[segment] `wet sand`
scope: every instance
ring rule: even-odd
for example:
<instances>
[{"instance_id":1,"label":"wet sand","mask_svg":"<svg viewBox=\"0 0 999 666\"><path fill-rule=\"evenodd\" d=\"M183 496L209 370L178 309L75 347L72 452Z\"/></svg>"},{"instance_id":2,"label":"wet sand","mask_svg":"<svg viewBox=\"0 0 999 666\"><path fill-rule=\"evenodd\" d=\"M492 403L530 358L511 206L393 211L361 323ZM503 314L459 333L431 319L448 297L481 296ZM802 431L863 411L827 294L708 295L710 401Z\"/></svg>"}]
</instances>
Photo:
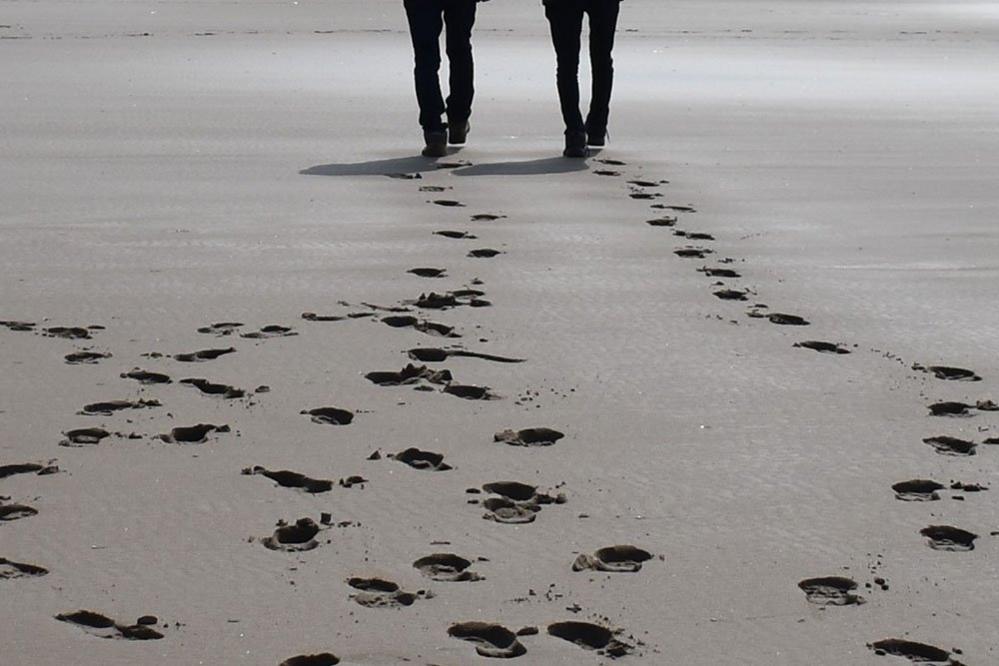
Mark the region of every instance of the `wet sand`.
<instances>
[{"instance_id":1,"label":"wet sand","mask_svg":"<svg viewBox=\"0 0 999 666\"><path fill-rule=\"evenodd\" d=\"M0 11L1 153L0 162L0 387L0 609L3 664L278 664L297 655L333 654L344 664L490 664L477 648L531 664L906 664L908 659L973 666L996 662L996 503L999 366L995 356L999 142L993 69L999 16L983 3L623 3L610 146L585 162L563 161L550 46L534 0L497 0L481 6L476 44L478 87L470 144L438 163L420 158L408 39L399 2L349 1L336 5L10 2Z\"/></svg>"}]
</instances>

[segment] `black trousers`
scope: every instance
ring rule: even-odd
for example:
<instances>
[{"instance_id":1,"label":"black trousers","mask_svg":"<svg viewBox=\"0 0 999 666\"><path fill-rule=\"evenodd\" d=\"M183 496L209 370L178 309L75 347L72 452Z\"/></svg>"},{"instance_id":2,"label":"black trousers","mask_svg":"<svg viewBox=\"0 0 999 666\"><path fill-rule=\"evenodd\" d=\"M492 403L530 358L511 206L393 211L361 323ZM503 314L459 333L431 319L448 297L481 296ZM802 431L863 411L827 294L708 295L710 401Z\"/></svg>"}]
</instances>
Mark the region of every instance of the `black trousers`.
<instances>
[{"instance_id":1,"label":"black trousers","mask_svg":"<svg viewBox=\"0 0 999 666\"><path fill-rule=\"evenodd\" d=\"M459 124L465 122L470 117L474 88L473 83L474 73L471 40L471 34L475 19L476 0L404 0L415 55L415 84L420 113L419 121L424 130L440 130L444 128L442 117L446 112L449 122ZM449 94L445 104L440 87L439 72L441 62L440 37L446 24L446 48L450 69Z\"/></svg>"},{"instance_id":2,"label":"black trousers","mask_svg":"<svg viewBox=\"0 0 999 666\"><path fill-rule=\"evenodd\" d=\"M549 22L557 61L557 84L563 118L567 132L584 130L592 134L603 134L607 127L613 79L613 67L612 54L619 10L620 0L549 0L546 4L546 16ZM589 45L592 79L592 89L589 113L584 124L580 109L580 96L578 78L579 61L583 15L588 14L590 28Z\"/></svg>"}]
</instances>

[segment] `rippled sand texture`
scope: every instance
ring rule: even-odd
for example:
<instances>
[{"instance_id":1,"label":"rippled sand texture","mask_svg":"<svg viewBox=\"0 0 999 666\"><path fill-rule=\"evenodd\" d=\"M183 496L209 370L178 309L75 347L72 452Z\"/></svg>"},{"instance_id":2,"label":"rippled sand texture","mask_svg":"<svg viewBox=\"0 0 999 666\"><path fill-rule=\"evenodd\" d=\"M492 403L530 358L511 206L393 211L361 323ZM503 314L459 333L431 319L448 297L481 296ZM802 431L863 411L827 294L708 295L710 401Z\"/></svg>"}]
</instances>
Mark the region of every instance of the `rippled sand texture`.
<instances>
[{"instance_id":1,"label":"rippled sand texture","mask_svg":"<svg viewBox=\"0 0 999 666\"><path fill-rule=\"evenodd\" d=\"M476 43L478 92L469 145L437 163L420 158L409 41L397 0L346 0L333 3L12 1L0 6L0 656L4 666L151 664L473 664L503 656L525 664L810 664L996 664L999 433L998 282L999 97L995 87L999 16L990 4L961 2L627 2L623 3L610 146L584 163L563 161L548 30L536 0L499 0L481 5Z\"/></svg>"}]
</instances>

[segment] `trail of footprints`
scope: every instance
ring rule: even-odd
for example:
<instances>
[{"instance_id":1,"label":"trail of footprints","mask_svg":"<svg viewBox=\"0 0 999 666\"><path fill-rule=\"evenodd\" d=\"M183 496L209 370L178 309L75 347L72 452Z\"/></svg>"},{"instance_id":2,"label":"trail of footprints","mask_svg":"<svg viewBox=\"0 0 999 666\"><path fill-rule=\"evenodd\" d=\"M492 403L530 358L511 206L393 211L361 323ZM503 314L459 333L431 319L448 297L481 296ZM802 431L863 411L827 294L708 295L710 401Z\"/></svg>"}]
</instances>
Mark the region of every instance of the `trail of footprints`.
<instances>
[{"instance_id":1,"label":"trail of footprints","mask_svg":"<svg viewBox=\"0 0 999 666\"><path fill-rule=\"evenodd\" d=\"M429 291L390 307L368 304L340 314L302 313L301 320L314 324L368 320L399 329L410 329L445 342L463 337L454 326L422 318L422 311L490 307L484 290L467 286L457 290ZM370 371L364 378L377 385L438 392L470 400L500 399L489 387L456 382L448 369L430 366L458 357L503 364L520 364L525 359L471 350L459 343L410 348L406 353L411 361L399 370ZM526 525L535 522L543 509L568 502L567 494L557 489L541 492L537 486L516 481L496 481L466 490L468 504L481 507L483 519L501 524ZM478 655L493 658L515 658L527 654L526 639L542 633L538 627L524 627L516 631L494 622L455 622L445 631L451 638L471 644ZM611 659L639 651L644 644L603 622L571 621L552 622L543 633ZM704 260L716 255L713 234L678 227L683 215L697 212L694 206L655 202L650 207L660 215L645 222L651 229L669 229L672 237L686 242L672 249L678 258ZM432 590L406 591L388 578L354 576L346 580L348 597L368 609L403 609L436 596ZM333 527L331 514L323 513L318 524L310 517L278 522L270 534L249 538L270 551L301 554L320 547L324 532ZM102 638L136 640L162 639L155 616L142 616L133 624L119 622L91 610L78 610L54 618ZM571 563L572 571L635 575L658 556L638 546L623 543L580 554ZM855 579L834 575L803 579L797 584L807 602L824 607L858 606L866 602ZM313 495L331 492L336 488L363 487L367 480L357 475L334 479L314 478L299 472L254 466L241 470L245 476L263 476L277 486ZM440 583L474 583L485 578L474 570L476 560L453 553L438 552L418 557L411 565L428 580ZM900 502L935 502L948 493L956 500L988 489L979 483L950 480L945 484L927 478L895 482L891 489ZM867 644L877 654L901 656L913 662L961 665L953 652L896 637ZM756 291L727 282L744 278L740 272L726 266L735 260L725 257L695 269L713 281L711 295L723 301L752 302ZM258 341L299 335L292 327L272 323L249 331L242 322L222 321L198 328L198 334ZM454 469L440 453L409 447L395 453L373 452L367 460L387 460L405 465L415 473L445 473ZM929 548L950 553L972 551L979 536L960 527L930 524L919 532ZM32 321L0 321L0 328L89 344L103 326L40 326ZM545 426L497 431L492 442L519 448L554 447L566 436ZM178 426L155 437L170 444L200 444L231 429L226 424ZM199 376L176 380L205 395L224 400L242 399L270 390L262 385L254 393ZM999 405L987 399L971 402L943 400L927 406L931 416L970 418L980 412L999 411ZM97 445L109 437L138 438L136 433L109 432L101 426L66 430L59 446L82 448ZM163 407L156 398L106 401L84 405L81 416L112 416L120 412ZM206 364L238 351L233 345L165 355L158 352L143 355L149 359L167 359L182 364ZM942 456L973 456L979 443L944 434L926 437L923 442ZM356 413L343 407L321 406L301 410L314 423L327 426L350 426ZM745 315L780 326L805 327L812 323L798 314L773 311L765 304L754 302ZM976 372L948 365L914 365L911 369L941 381L981 382ZM627 181L627 196L638 201L663 200L661 189L669 181L632 178ZM0 579L38 578L49 574L43 566L0 558ZM119 376L149 389L175 382L168 374L136 366ZM850 354L857 348L841 343L806 338L793 344L795 348L836 356ZM0 479L17 474L49 475L60 471L52 462L0 465ZM113 358L112 352L87 347L64 355L68 365L99 365ZM326 666L340 663L340 658L328 652L287 657L279 666ZM36 509L0 496L0 524L33 516ZM610 178L623 177L624 161L600 158L594 175ZM414 278L438 280L449 277L448 268L420 266L405 271ZM442 238L461 241L478 240L478 234L465 230L444 229L432 232ZM467 251L466 258L489 259L500 257L505 251L484 247ZM475 223L494 223L507 217L496 213L475 213L468 218ZM444 208L460 209L466 206L456 199L435 199L428 202ZM420 192L444 192L452 187L423 185ZM402 181L421 178L420 174L387 174ZM444 170L465 165L457 162L437 165ZM887 591L888 582L876 577L875 584ZM997 437L983 439L982 444L999 444Z\"/></svg>"}]
</instances>

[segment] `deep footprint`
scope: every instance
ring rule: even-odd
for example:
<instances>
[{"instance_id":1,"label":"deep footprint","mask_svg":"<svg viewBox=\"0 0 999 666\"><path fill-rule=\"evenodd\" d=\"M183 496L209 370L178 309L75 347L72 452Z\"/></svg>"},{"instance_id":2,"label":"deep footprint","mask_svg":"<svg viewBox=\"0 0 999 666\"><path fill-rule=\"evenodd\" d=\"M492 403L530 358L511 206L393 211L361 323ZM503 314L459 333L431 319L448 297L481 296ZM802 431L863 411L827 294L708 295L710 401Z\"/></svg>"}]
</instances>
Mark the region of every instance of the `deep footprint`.
<instances>
[{"instance_id":1,"label":"deep footprint","mask_svg":"<svg viewBox=\"0 0 999 666\"><path fill-rule=\"evenodd\" d=\"M837 344L823 341L805 341L794 343L792 347L808 349L822 353L843 355L852 353L851 351Z\"/></svg>"},{"instance_id":2,"label":"deep footprint","mask_svg":"<svg viewBox=\"0 0 999 666\"><path fill-rule=\"evenodd\" d=\"M807 600L811 603L823 606L830 605L839 606L863 604L864 600L853 592L857 587L857 583L851 579L843 577L834 576L806 579L798 583L798 587L805 593Z\"/></svg>"},{"instance_id":3,"label":"deep footprint","mask_svg":"<svg viewBox=\"0 0 999 666\"><path fill-rule=\"evenodd\" d=\"M946 366L923 366L919 364L912 365L913 370L925 372L933 375L938 379L950 381L962 381L975 382L983 380L974 371L966 369Z\"/></svg>"},{"instance_id":4,"label":"deep footprint","mask_svg":"<svg viewBox=\"0 0 999 666\"><path fill-rule=\"evenodd\" d=\"M172 428L170 432L159 436L164 442L183 444L198 444L206 442L209 434L216 433L225 433L230 432L230 427L226 425L201 424L190 426L181 426Z\"/></svg>"},{"instance_id":5,"label":"deep footprint","mask_svg":"<svg viewBox=\"0 0 999 666\"><path fill-rule=\"evenodd\" d=\"M500 219L504 219L508 216L504 215L485 213L483 214L475 214L471 216L471 221L495 221Z\"/></svg>"},{"instance_id":6,"label":"deep footprint","mask_svg":"<svg viewBox=\"0 0 999 666\"><path fill-rule=\"evenodd\" d=\"M674 227L678 220L676 217L667 216L646 221L647 224L654 227Z\"/></svg>"},{"instance_id":7,"label":"deep footprint","mask_svg":"<svg viewBox=\"0 0 999 666\"><path fill-rule=\"evenodd\" d=\"M584 649L596 651L600 654L614 659L628 654L635 648L615 638L615 633L605 627L590 623L577 621L556 622L548 626L548 634L575 644Z\"/></svg>"},{"instance_id":8,"label":"deep footprint","mask_svg":"<svg viewBox=\"0 0 999 666\"><path fill-rule=\"evenodd\" d=\"M434 200L432 203L436 205L447 207L464 207L463 203L453 200Z\"/></svg>"},{"instance_id":9,"label":"deep footprint","mask_svg":"<svg viewBox=\"0 0 999 666\"><path fill-rule=\"evenodd\" d=\"M713 292L713 295L722 300L739 301L748 301L749 299L746 291L727 289L722 289Z\"/></svg>"},{"instance_id":10,"label":"deep footprint","mask_svg":"<svg viewBox=\"0 0 999 666\"><path fill-rule=\"evenodd\" d=\"M231 347L223 349L209 349L186 353L175 354L173 358L178 361L183 362L203 362L217 359L221 356L237 352L235 348Z\"/></svg>"},{"instance_id":11,"label":"deep footprint","mask_svg":"<svg viewBox=\"0 0 999 666\"><path fill-rule=\"evenodd\" d=\"M729 269L719 268L703 267L696 270L710 277L727 278L736 279L742 276L736 271Z\"/></svg>"},{"instance_id":12,"label":"deep footprint","mask_svg":"<svg viewBox=\"0 0 999 666\"><path fill-rule=\"evenodd\" d=\"M949 436L937 436L935 437L924 438L923 442L933 447L940 455L961 456L971 456L976 454L976 443Z\"/></svg>"},{"instance_id":13,"label":"deep footprint","mask_svg":"<svg viewBox=\"0 0 999 666\"><path fill-rule=\"evenodd\" d=\"M351 595L352 599L360 605L373 608L404 607L411 606L417 599L420 593L415 594L402 591L396 583L378 578L362 578L354 577L347 581L348 585L359 591Z\"/></svg>"},{"instance_id":14,"label":"deep footprint","mask_svg":"<svg viewBox=\"0 0 999 666\"><path fill-rule=\"evenodd\" d=\"M467 256L471 258L491 258L504 253L503 252L489 248L483 248L470 251Z\"/></svg>"},{"instance_id":15,"label":"deep footprint","mask_svg":"<svg viewBox=\"0 0 999 666\"><path fill-rule=\"evenodd\" d=\"M130 409L140 409L158 407L162 406L158 400L140 400L136 401L118 400L87 404L80 414L89 415L111 415L115 412Z\"/></svg>"},{"instance_id":16,"label":"deep footprint","mask_svg":"<svg viewBox=\"0 0 999 666\"><path fill-rule=\"evenodd\" d=\"M301 414L306 414L310 416L312 421L319 424L341 426L348 425L352 423L354 416L352 412L342 409L334 407L321 407L302 411Z\"/></svg>"},{"instance_id":17,"label":"deep footprint","mask_svg":"<svg viewBox=\"0 0 999 666\"><path fill-rule=\"evenodd\" d=\"M935 550L951 552L966 552L974 550L974 541L979 537L975 534L952 526L935 525L920 529L920 534L927 538L929 547Z\"/></svg>"},{"instance_id":18,"label":"deep footprint","mask_svg":"<svg viewBox=\"0 0 999 666\"><path fill-rule=\"evenodd\" d=\"M454 624L448 630L448 635L454 638L470 642L475 645L477 654L484 657L495 658L514 658L524 655L527 651L514 633L502 625L474 621Z\"/></svg>"},{"instance_id":19,"label":"deep footprint","mask_svg":"<svg viewBox=\"0 0 999 666\"><path fill-rule=\"evenodd\" d=\"M494 441L508 444L514 446L530 447L533 446L551 446L564 437L564 434L556 430L549 428L529 428L521 430L514 430L510 429L499 432L494 435Z\"/></svg>"},{"instance_id":20,"label":"deep footprint","mask_svg":"<svg viewBox=\"0 0 999 666\"><path fill-rule=\"evenodd\" d=\"M946 651L931 645L900 639L885 639L869 644L869 648L879 655L892 655L906 658L913 662L949 664L953 666L962 666L950 658L950 653Z\"/></svg>"},{"instance_id":21,"label":"deep footprint","mask_svg":"<svg viewBox=\"0 0 999 666\"><path fill-rule=\"evenodd\" d=\"M268 549L287 552L302 552L314 549L319 545L315 538L321 528L310 518L300 518L292 525L279 523L272 536L261 539L261 543Z\"/></svg>"},{"instance_id":22,"label":"deep footprint","mask_svg":"<svg viewBox=\"0 0 999 666\"><path fill-rule=\"evenodd\" d=\"M120 374L120 377L126 379L133 379L144 385L159 384L168 384L172 381L170 377L161 373L149 372L136 367L131 370Z\"/></svg>"},{"instance_id":23,"label":"deep footprint","mask_svg":"<svg viewBox=\"0 0 999 666\"><path fill-rule=\"evenodd\" d=\"M932 416L965 416L970 414L970 410L975 408L975 406L961 402L951 401L945 401L932 404L928 407Z\"/></svg>"},{"instance_id":24,"label":"deep footprint","mask_svg":"<svg viewBox=\"0 0 999 666\"><path fill-rule=\"evenodd\" d=\"M31 577L39 577L47 575L49 571L42 567L36 565L12 561L5 558L0 558L0 579L13 579Z\"/></svg>"},{"instance_id":25,"label":"deep footprint","mask_svg":"<svg viewBox=\"0 0 999 666\"><path fill-rule=\"evenodd\" d=\"M419 267L408 270L407 272L424 278L442 278L446 276L446 269L426 267Z\"/></svg>"},{"instance_id":26,"label":"deep footprint","mask_svg":"<svg viewBox=\"0 0 999 666\"><path fill-rule=\"evenodd\" d=\"M432 471L447 471L453 468L444 462L444 455L411 447L391 456L396 460L419 470Z\"/></svg>"},{"instance_id":27,"label":"deep footprint","mask_svg":"<svg viewBox=\"0 0 999 666\"><path fill-rule=\"evenodd\" d=\"M451 239L461 239L468 240L477 239L477 236L464 231L448 230L443 230L432 232L436 235Z\"/></svg>"},{"instance_id":28,"label":"deep footprint","mask_svg":"<svg viewBox=\"0 0 999 666\"><path fill-rule=\"evenodd\" d=\"M493 495L482 502L482 506L486 509L483 519L508 524L525 524L534 522L543 505L552 504L562 504L566 503L566 497L561 493L555 496L537 492L538 487L518 482L508 482L487 483L481 488L484 492Z\"/></svg>"},{"instance_id":29,"label":"deep footprint","mask_svg":"<svg viewBox=\"0 0 999 666\"><path fill-rule=\"evenodd\" d=\"M472 563L468 560L453 553L436 553L419 559L414 562L413 566L425 576L433 580L443 582L470 582L484 580L480 575L469 569Z\"/></svg>"},{"instance_id":30,"label":"deep footprint","mask_svg":"<svg viewBox=\"0 0 999 666\"><path fill-rule=\"evenodd\" d=\"M932 480L918 479L896 483L892 487L897 499L904 501L936 501L940 499L938 492L944 488L944 486Z\"/></svg>"},{"instance_id":31,"label":"deep footprint","mask_svg":"<svg viewBox=\"0 0 999 666\"><path fill-rule=\"evenodd\" d=\"M242 475L262 475L283 487L300 489L311 494L323 493L332 490L334 483L330 480L310 478L300 473L287 470L272 471L261 466L242 469Z\"/></svg>"},{"instance_id":32,"label":"deep footprint","mask_svg":"<svg viewBox=\"0 0 999 666\"><path fill-rule=\"evenodd\" d=\"M433 384L444 384L452 380L451 372L445 369L439 370L430 369L426 366L416 366L408 363L403 369L397 372L389 371L379 371L367 373L364 377L378 386L398 386L419 384L424 381Z\"/></svg>"},{"instance_id":33,"label":"deep footprint","mask_svg":"<svg viewBox=\"0 0 999 666\"><path fill-rule=\"evenodd\" d=\"M205 395L219 396L225 399L236 399L245 397L245 391L232 386L210 382L209 380L202 378L186 378L178 381L182 384L193 386Z\"/></svg>"},{"instance_id":34,"label":"deep footprint","mask_svg":"<svg viewBox=\"0 0 999 666\"><path fill-rule=\"evenodd\" d=\"M77 327L68 327L58 326L43 329L43 335L50 337L56 337L73 340L80 339L91 339L89 328Z\"/></svg>"},{"instance_id":35,"label":"deep footprint","mask_svg":"<svg viewBox=\"0 0 999 666\"><path fill-rule=\"evenodd\" d=\"M101 428L82 428L64 432L65 439L59 442L59 446L70 447L97 445L102 440L110 436L109 432Z\"/></svg>"},{"instance_id":36,"label":"deep footprint","mask_svg":"<svg viewBox=\"0 0 999 666\"><path fill-rule=\"evenodd\" d=\"M33 474L41 476L57 473L60 469L54 465L45 465L38 463L23 463L19 464L13 464L0 466L0 480L18 474Z\"/></svg>"},{"instance_id":37,"label":"deep footprint","mask_svg":"<svg viewBox=\"0 0 999 666\"><path fill-rule=\"evenodd\" d=\"M30 506L18 504L0 504L0 521L9 522L37 515L38 511Z\"/></svg>"},{"instance_id":38,"label":"deep footprint","mask_svg":"<svg viewBox=\"0 0 999 666\"><path fill-rule=\"evenodd\" d=\"M243 334L240 337L248 339L266 339L278 337L287 337L299 335L292 328L280 325L267 325L256 331Z\"/></svg>"},{"instance_id":39,"label":"deep footprint","mask_svg":"<svg viewBox=\"0 0 999 666\"><path fill-rule=\"evenodd\" d=\"M111 358L113 354L88 351L81 351L68 354L64 357L66 363L72 365L91 364L95 364L104 359Z\"/></svg>"},{"instance_id":40,"label":"deep footprint","mask_svg":"<svg viewBox=\"0 0 999 666\"><path fill-rule=\"evenodd\" d=\"M416 348L408 350L407 354L414 360L426 363L431 362L442 362L451 357L463 357L474 358L502 363L520 363L525 362L525 359L513 358L475 352L458 349L452 350L448 350L436 348Z\"/></svg>"},{"instance_id":41,"label":"deep footprint","mask_svg":"<svg viewBox=\"0 0 999 666\"><path fill-rule=\"evenodd\" d=\"M592 555L580 554L573 564L572 569L577 572L586 570L615 573L623 572L628 573L638 572L642 569L643 563L652 559L652 554L644 550L631 545L617 545L599 549Z\"/></svg>"},{"instance_id":42,"label":"deep footprint","mask_svg":"<svg viewBox=\"0 0 999 666\"><path fill-rule=\"evenodd\" d=\"M340 663L340 659L332 653L320 653L309 655L300 655L289 658L283 661L279 666L335 666Z\"/></svg>"},{"instance_id":43,"label":"deep footprint","mask_svg":"<svg viewBox=\"0 0 999 666\"><path fill-rule=\"evenodd\" d=\"M220 322L196 329L198 333L206 334L210 334L218 336L226 336L231 335L237 331L237 329L242 327L245 325L240 322Z\"/></svg>"},{"instance_id":44,"label":"deep footprint","mask_svg":"<svg viewBox=\"0 0 999 666\"><path fill-rule=\"evenodd\" d=\"M390 316L380 319L383 323L394 328L404 328L411 327L418 331L431 335L453 338L461 337L455 331L453 327L437 323L424 320L420 320L415 317L409 316Z\"/></svg>"},{"instance_id":45,"label":"deep footprint","mask_svg":"<svg viewBox=\"0 0 999 666\"><path fill-rule=\"evenodd\" d=\"M86 632L99 637L109 639L142 640L157 640L163 638L163 634L144 624L126 625L120 624L101 614L87 610L81 610L70 613L56 615L55 619L78 626Z\"/></svg>"},{"instance_id":46,"label":"deep footprint","mask_svg":"<svg viewBox=\"0 0 999 666\"><path fill-rule=\"evenodd\" d=\"M499 398L495 394L491 393L489 387L470 385L454 384L450 384L441 391L443 392L467 400L493 400Z\"/></svg>"},{"instance_id":47,"label":"deep footprint","mask_svg":"<svg viewBox=\"0 0 999 666\"><path fill-rule=\"evenodd\" d=\"M674 254L682 258L698 258L703 259L709 254L713 254L713 250L706 248L686 247L674 250Z\"/></svg>"}]
</instances>

